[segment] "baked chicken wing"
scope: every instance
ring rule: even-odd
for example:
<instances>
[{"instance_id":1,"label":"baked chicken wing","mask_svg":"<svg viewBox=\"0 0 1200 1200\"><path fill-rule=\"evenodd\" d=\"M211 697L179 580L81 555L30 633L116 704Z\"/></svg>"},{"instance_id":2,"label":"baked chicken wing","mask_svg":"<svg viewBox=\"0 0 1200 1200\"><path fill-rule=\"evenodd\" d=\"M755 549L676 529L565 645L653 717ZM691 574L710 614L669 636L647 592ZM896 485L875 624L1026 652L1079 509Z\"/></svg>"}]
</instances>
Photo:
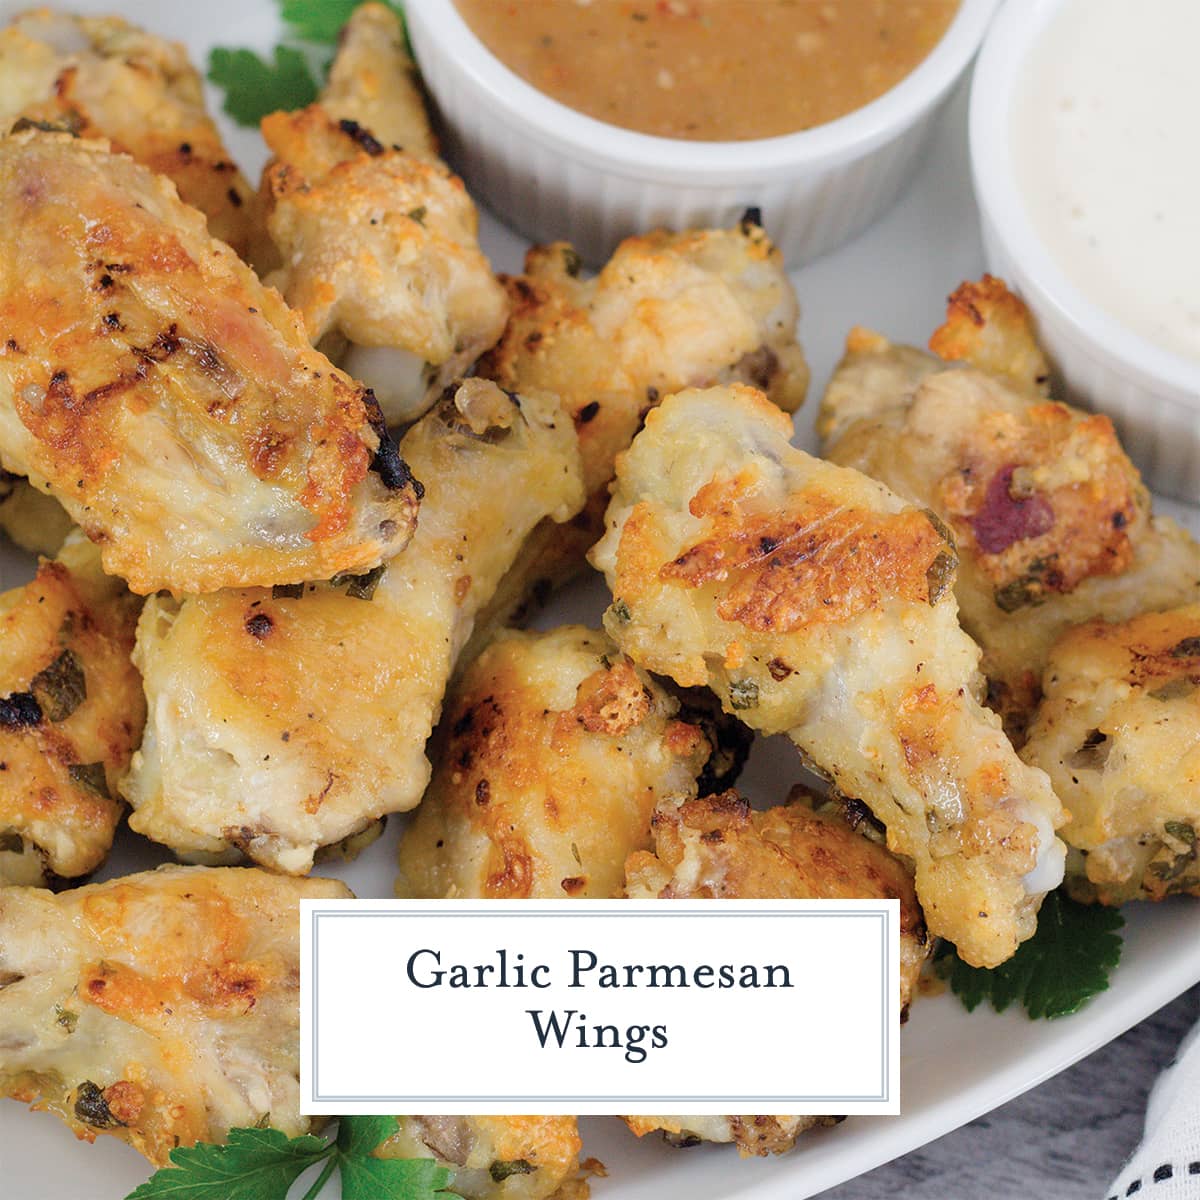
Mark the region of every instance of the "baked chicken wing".
<instances>
[{"instance_id":1,"label":"baked chicken wing","mask_svg":"<svg viewBox=\"0 0 1200 1200\"><path fill-rule=\"evenodd\" d=\"M1114 625L1098 619L1070 629L1051 649L1044 679L1045 694L1022 752L1024 759L1046 770L1071 817L1061 834L1068 845L1068 886L1077 897L1115 905L1137 898L1158 900L1175 893L1200 894L1197 834L1200 829L1200 605L1195 604L1165 612L1144 614Z\"/></svg>"},{"instance_id":2,"label":"baked chicken wing","mask_svg":"<svg viewBox=\"0 0 1200 1200\"><path fill-rule=\"evenodd\" d=\"M268 1125L293 1136L308 1132L313 1121L299 1113L299 899L347 898L351 893L337 880L287 880L257 870L168 867L57 894L34 888L0 889L0 1093L55 1113L85 1140L104 1134L122 1138L158 1166L166 1163L171 1148L200 1141L222 1143L231 1129Z\"/></svg>"},{"instance_id":3,"label":"baked chicken wing","mask_svg":"<svg viewBox=\"0 0 1200 1200\"><path fill-rule=\"evenodd\" d=\"M1052 643L1069 626L1096 616L1119 621L1147 609L1174 607L1200 595L1200 545L1175 523L1152 515L1149 495L1120 445L1110 420L1048 399L1042 394L1046 370L1021 302L994 279L964 285L951 299L949 318L930 343L942 354L963 361L962 368L860 329L851 333L843 359L823 400L819 424L828 458L874 477L910 501L928 507L952 530L961 560L955 588L965 629L981 644L991 703L1018 742L1037 702L1041 675Z\"/></svg>"},{"instance_id":4,"label":"baked chicken wing","mask_svg":"<svg viewBox=\"0 0 1200 1200\"><path fill-rule=\"evenodd\" d=\"M399 1131L376 1152L383 1158L434 1158L454 1171L450 1191L469 1200L587 1200L589 1189L581 1175L578 1156L581 1145L575 1117L433 1116L399 1116Z\"/></svg>"},{"instance_id":5,"label":"baked chicken wing","mask_svg":"<svg viewBox=\"0 0 1200 1200\"><path fill-rule=\"evenodd\" d=\"M976 700L979 650L959 628L952 587L956 558L944 524L861 474L813 458L788 444L792 426L784 414L751 388L734 387L680 392L647 417L646 427L620 460L604 538L592 554L614 593L604 626L634 663L688 685L708 685L747 725L766 733L786 733L843 794L860 798L886 827L889 848L915 862L916 886L931 932L954 941L963 957L977 966L1002 963L1033 932L1042 895L1061 881L1064 849L1053 833L1064 816L1045 775L1018 760L996 717Z\"/></svg>"},{"instance_id":6,"label":"baked chicken wing","mask_svg":"<svg viewBox=\"0 0 1200 1200\"><path fill-rule=\"evenodd\" d=\"M739 1116L693 1115L689 1116L634 1116L622 1118L630 1130L639 1137L652 1133L661 1133L667 1141L676 1146L689 1147L703 1142L735 1144L742 1156L782 1153L791 1149L800 1134L811 1128L836 1125L843 1117L797 1116Z\"/></svg>"},{"instance_id":7,"label":"baked chicken wing","mask_svg":"<svg viewBox=\"0 0 1200 1200\"><path fill-rule=\"evenodd\" d=\"M299 112L271 114L261 127L274 159L264 174L269 230L285 265L270 278L304 320L308 335L355 376L372 384L389 424L412 422L500 336L507 316L507 298L477 242L477 212L461 181L432 155L432 140L396 14L380 4L357 8L346 27L329 85L317 103Z\"/></svg>"},{"instance_id":8,"label":"baked chicken wing","mask_svg":"<svg viewBox=\"0 0 1200 1200\"><path fill-rule=\"evenodd\" d=\"M621 654L606 634L570 625L546 634L503 633L469 668L454 687L432 750L434 779L400 845L401 891L415 896L503 898L610 898L621 893L625 857L650 845L650 817L658 800L669 794L693 794L712 748L700 727L681 718L679 701Z\"/></svg>"},{"instance_id":9,"label":"baked chicken wing","mask_svg":"<svg viewBox=\"0 0 1200 1200\"><path fill-rule=\"evenodd\" d=\"M467 380L408 432L403 452L428 487L417 531L409 549L375 573L292 589L229 590L181 601L151 597L139 625L135 660L143 673L149 712L145 738L121 789L132 805L131 827L185 856L245 856L275 871L308 872L317 849L343 841L383 815L415 807L430 777L424 747L438 714L449 674L481 604L485 602L529 530L541 518L565 519L582 503L577 451L570 424L552 399L512 398L487 381Z\"/></svg>"},{"instance_id":10,"label":"baked chicken wing","mask_svg":"<svg viewBox=\"0 0 1200 1200\"><path fill-rule=\"evenodd\" d=\"M258 222L258 198L230 157L204 104L202 81L181 44L160 39L116 17L74 16L42 8L25 12L0 31L0 125L5 133L22 120L57 127L84 137L103 138L150 169L171 178L184 202L206 214L211 234L229 244L242 258L257 262L266 241Z\"/></svg>"},{"instance_id":11,"label":"baked chicken wing","mask_svg":"<svg viewBox=\"0 0 1200 1200\"><path fill-rule=\"evenodd\" d=\"M128 580L133 591L212 591L219 587L299 582L372 567L404 547L415 522L419 490L386 433L374 398L310 347L294 314L228 248L210 238L200 214L180 203L171 184L102 144L28 130L0 143L0 460L56 496L102 550L105 569Z\"/></svg>"},{"instance_id":12,"label":"baked chicken wing","mask_svg":"<svg viewBox=\"0 0 1200 1200\"><path fill-rule=\"evenodd\" d=\"M122 811L116 787L141 736L145 710L140 677L129 659L141 600L130 595L122 582L102 574L97 549L76 533L55 560L41 560L34 580L0 597L0 884L47 884L95 870L107 854Z\"/></svg>"},{"instance_id":13,"label":"baked chicken wing","mask_svg":"<svg viewBox=\"0 0 1200 1200\"><path fill-rule=\"evenodd\" d=\"M624 240L598 275L584 279L579 255L565 242L530 249L523 275L505 279L514 309L500 344L479 363L481 373L515 390L546 390L561 397L577 428L589 503L571 525L536 529L480 622L468 659L502 625L521 622L535 604L584 569L586 552L602 533L604 508L617 454L628 446L646 414L662 396L682 388L734 381L755 383L785 412L797 410L805 395L810 371L795 336L799 307L780 254L750 214L734 229L651 234Z\"/></svg>"}]
</instances>

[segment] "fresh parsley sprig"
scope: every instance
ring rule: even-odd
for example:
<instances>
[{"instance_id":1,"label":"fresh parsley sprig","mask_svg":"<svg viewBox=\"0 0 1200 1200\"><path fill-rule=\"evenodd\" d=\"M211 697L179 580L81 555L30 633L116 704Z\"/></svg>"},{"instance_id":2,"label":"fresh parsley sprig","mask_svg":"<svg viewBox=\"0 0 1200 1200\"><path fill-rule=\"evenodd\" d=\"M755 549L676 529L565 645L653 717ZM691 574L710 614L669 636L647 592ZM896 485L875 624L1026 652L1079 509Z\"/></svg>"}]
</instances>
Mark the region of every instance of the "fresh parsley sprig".
<instances>
[{"instance_id":1,"label":"fresh parsley sprig","mask_svg":"<svg viewBox=\"0 0 1200 1200\"><path fill-rule=\"evenodd\" d=\"M448 1197L451 1172L431 1159L381 1159L372 1153L399 1129L395 1117L340 1117L336 1137L329 1141L310 1135L291 1138L277 1129L233 1128L227 1145L200 1144L170 1151L171 1166L160 1169L125 1200L284 1200L301 1174L318 1163L325 1163L320 1174L301 1200L315 1200L336 1169L340 1174L342 1200L435 1200Z\"/></svg>"},{"instance_id":2,"label":"fresh parsley sprig","mask_svg":"<svg viewBox=\"0 0 1200 1200\"><path fill-rule=\"evenodd\" d=\"M319 81L310 64L312 56L296 45L285 44L275 47L273 60L266 60L250 49L218 47L211 50L207 78L225 92L223 110L239 124L254 127L270 112L303 108L318 98ZM277 0L291 40L317 46L334 45L342 28L362 0ZM398 5L385 0L391 8L402 15Z\"/></svg>"},{"instance_id":3,"label":"fresh parsley sprig","mask_svg":"<svg viewBox=\"0 0 1200 1200\"><path fill-rule=\"evenodd\" d=\"M1031 1018L1055 1018L1075 1012L1091 998L1108 988L1110 973L1120 960L1122 940L1118 932L1125 922L1116 910L1102 906L1080 904L1059 891L1045 897L1040 911L1036 934L1020 946L1011 959L994 969L975 968L962 961L949 943L944 946L935 965L969 1012L986 1000L1000 1013L1019 1001Z\"/></svg>"}]
</instances>

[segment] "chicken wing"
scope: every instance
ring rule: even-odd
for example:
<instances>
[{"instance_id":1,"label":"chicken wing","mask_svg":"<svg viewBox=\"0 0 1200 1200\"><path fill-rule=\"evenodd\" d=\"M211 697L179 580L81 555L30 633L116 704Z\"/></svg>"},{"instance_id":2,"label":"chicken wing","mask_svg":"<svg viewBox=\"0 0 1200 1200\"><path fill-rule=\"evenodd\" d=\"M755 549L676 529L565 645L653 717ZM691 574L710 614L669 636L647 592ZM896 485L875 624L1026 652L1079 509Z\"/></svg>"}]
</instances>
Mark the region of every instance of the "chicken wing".
<instances>
[{"instance_id":1,"label":"chicken wing","mask_svg":"<svg viewBox=\"0 0 1200 1200\"><path fill-rule=\"evenodd\" d=\"M581 1144L574 1117L430 1116L400 1116L398 1132L376 1152L383 1158L434 1158L455 1171L451 1187L453 1194L474 1200L587 1200L590 1191L580 1172L578 1157Z\"/></svg>"},{"instance_id":2,"label":"chicken wing","mask_svg":"<svg viewBox=\"0 0 1200 1200\"><path fill-rule=\"evenodd\" d=\"M350 373L372 384L389 425L413 421L500 336L508 313L506 295L477 243L478 213L460 180L437 160L397 14L374 3L357 9L346 26L329 84L317 103L299 112L271 114L261 128L274 159L264 174L269 230L285 264L271 279L302 317L310 339L335 356Z\"/></svg>"},{"instance_id":3,"label":"chicken wing","mask_svg":"<svg viewBox=\"0 0 1200 1200\"><path fill-rule=\"evenodd\" d=\"M52 557L59 551L74 525L66 511L53 497L36 489L22 477L0 470L0 528L14 544L31 553Z\"/></svg>"},{"instance_id":4,"label":"chicken wing","mask_svg":"<svg viewBox=\"0 0 1200 1200\"><path fill-rule=\"evenodd\" d=\"M294 589L230 590L178 602L162 596L149 599L139 626L135 661L143 672L149 713L144 742L121 789L133 806L130 826L186 856L244 855L278 871L306 873L318 848L343 841L383 815L415 807L430 777L424 747L437 717L449 673L474 619L527 533L540 518L565 519L583 502L572 426L552 399L514 398L484 380L468 380L409 431L402 445L406 456L429 486L418 529L409 549L377 573Z\"/></svg>"},{"instance_id":5,"label":"chicken wing","mask_svg":"<svg viewBox=\"0 0 1200 1200\"><path fill-rule=\"evenodd\" d=\"M622 1118L630 1130L639 1138L659 1131L673 1146L688 1147L705 1142L737 1145L740 1155L746 1156L784 1153L792 1148L800 1134L812 1128L836 1125L844 1118L815 1116L756 1116L679 1115L673 1116L634 1116Z\"/></svg>"},{"instance_id":6,"label":"chicken wing","mask_svg":"<svg viewBox=\"0 0 1200 1200\"><path fill-rule=\"evenodd\" d=\"M141 600L130 595L122 582L102 574L97 549L76 533L54 560L42 560L33 581L0 596L0 756L4 773L0 796L0 884L46 884L94 870L108 853L122 810L116 787L141 736L145 710L140 677L129 659Z\"/></svg>"},{"instance_id":7,"label":"chicken wing","mask_svg":"<svg viewBox=\"0 0 1200 1200\"><path fill-rule=\"evenodd\" d=\"M795 334L799 308L780 254L750 213L734 229L651 234L624 240L599 275L585 280L579 256L565 242L534 248L527 254L525 275L505 279L514 309L500 344L480 362L480 373L515 391L545 390L560 396L577 425L589 506L571 525L557 529L544 524L535 531L479 624L479 632L467 658L499 627L521 620L539 599L583 570L586 552L603 531L603 512L617 454L628 446L646 414L662 396L681 388L739 381L757 385L782 409L791 413L802 404L810 373Z\"/></svg>"},{"instance_id":8,"label":"chicken wing","mask_svg":"<svg viewBox=\"0 0 1200 1200\"><path fill-rule=\"evenodd\" d=\"M55 1113L81 1138L92 1141L99 1133L119 1137L160 1166L175 1146L224 1141L231 1128L269 1125L295 1137L314 1124L299 1112L299 900L349 897L348 889L334 879L288 880L253 870L167 867L54 895L38 888L0 889L0 1093Z\"/></svg>"},{"instance_id":9,"label":"chicken wing","mask_svg":"<svg viewBox=\"0 0 1200 1200\"><path fill-rule=\"evenodd\" d=\"M108 139L113 147L173 181L183 201L206 214L212 235L229 244L242 258L258 263L267 244L259 222L257 196L230 157L204 105L202 81L180 44L160 39L116 17L73 16L43 8L25 12L0 31L0 123L5 133L21 120L58 127L81 136Z\"/></svg>"},{"instance_id":10,"label":"chicken wing","mask_svg":"<svg viewBox=\"0 0 1200 1200\"><path fill-rule=\"evenodd\" d=\"M760 394L744 386L680 392L648 416L644 430L620 460L604 538L592 554L614 593L604 626L636 664L687 685L707 685L749 726L766 733L785 732L843 794L860 798L886 827L890 849L915 861L917 891L932 933L953 939L965 960L989 967L1005 960L1034 929L1041 896L1061 880L1064 849L1052 831L1065 818L1044 773L1020 763L994 715L975 700L979 650L959 628L953 592L955 553L943 524L859 473L814 459L789 445L790 421Z\"/></svg>"},{"instance_id":11,"label":"chicken wing","mask_svg":"<svg viewBox=\"0 0 1200 1200\"><path fill-rule=\"evenodd\" d=\"M844 357L823 400L819 426L829 459L871 475L913 503L929 507L952 530L961 558L955 591L966 630L980 643L991 703L1018 742L1038 700L1040 679L1052 644L1068 626L1099 615L1117 621L1147 609L1173 607L1200 596L1200 545L1171 520L1152 516L1149 494L1121 448L1110 420L1048 399L1041 394L1046 370L1023 307L996 279L965 285L951 299L949 319L931 341L941 352L971 364L961 368L862 330L851 332Z\"/></svg>"},{"instance_id":12,"label":"chicken wing","mask_svg":"<svg viewBox=\"0 0 1200 1200\"><path fill-rule=\"evenodd\" d=\"M102 550L106 570L127 579L134 591L211 591L219 587L299 582L372 567L404 547L415 523L418 489L385 430L374 397L311 349L294 315L226 247L210 238L200 214L180 203L171 184L100 143L29 131L0 141L0 456L5 466L53 493Z\"/></svg>"},{"instance_id":13,"label":"chicken wing","mask_svg":"<svg viewBox=\"0 0 1200 1200\"><path fill-rule=\"evenodd\" d=\"M1068 886L1077 897L1115 905L1136 898L1158 900L1175 893L1200 894L1197 832L1200 828L1200 604L1164 612L1147 613L1116 625L1097 619L1068 630L1051 649L1044 679L1045 694L1021 756L1047 771L1071 818L1061 833L1068 846Z\"/></svg>"},{"instance_id":14,"label":"chicken wing","mask_svg":"<svg viewBox=\"0 0 1200 1200\"><path fill-rule=\"evenodd\" d=\"M621 893L625 857L650 845L650 818L658 799L668 794L693 794L712 748L699 726L681 720L679 701L621 654L607 636L575 625L540 634L503 633L467 670L454 689L432 752L434 779L400 845L401 893L429 897L529 898L610 898Z\"/></svg>"}]
</instances>

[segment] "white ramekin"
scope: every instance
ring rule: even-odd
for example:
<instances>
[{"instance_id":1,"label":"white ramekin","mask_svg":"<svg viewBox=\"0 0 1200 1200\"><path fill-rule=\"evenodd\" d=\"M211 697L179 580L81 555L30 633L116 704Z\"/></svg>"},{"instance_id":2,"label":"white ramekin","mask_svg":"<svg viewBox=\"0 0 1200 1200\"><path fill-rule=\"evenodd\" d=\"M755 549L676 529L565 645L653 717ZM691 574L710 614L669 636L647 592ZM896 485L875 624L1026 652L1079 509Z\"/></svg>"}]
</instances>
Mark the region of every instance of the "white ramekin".
<instances>
[{"instance_id":1,"label":"white ramekin","mask_svg":"<svg viewBox=\"0 0 1200 1200\"><path fill-rule=\"evenodd\" d=\"M1193 502L1200 501L1200 365L1152 344L1097 307L1063 273L1036 232L1018 184L1011 149L1012 105L1028 55L1064 0L1008 0L988 33L973 78L970 112L971 161L988 269L1005 279L1024 299L1037 322L1039 337L1072 398L1113 418L1125 447L1153 489Z\"/></svg>"},{"instance_id":2,"label":"white ramekin","mask_svg":"<svg viewBox=\"0 0 1200 1200\"><path fill-rule=\"evenodd\" d=\"M446 155L473 193L505 221L536 241L570 240L589 263L603 262L623 237L655 228L729 226L750 206L761 208L768 230L793 268L831 249L873 221L892 203L912 174L937 111L977 49L998 0L964 0L948 31L923 64L881 98L843 118L798 134L741 142L691 142L637 134L583 115L545 96L501 64L468 28L451 0L406 0L408 30L423 76L442 116Z\"/></svg>"}]
</instances>

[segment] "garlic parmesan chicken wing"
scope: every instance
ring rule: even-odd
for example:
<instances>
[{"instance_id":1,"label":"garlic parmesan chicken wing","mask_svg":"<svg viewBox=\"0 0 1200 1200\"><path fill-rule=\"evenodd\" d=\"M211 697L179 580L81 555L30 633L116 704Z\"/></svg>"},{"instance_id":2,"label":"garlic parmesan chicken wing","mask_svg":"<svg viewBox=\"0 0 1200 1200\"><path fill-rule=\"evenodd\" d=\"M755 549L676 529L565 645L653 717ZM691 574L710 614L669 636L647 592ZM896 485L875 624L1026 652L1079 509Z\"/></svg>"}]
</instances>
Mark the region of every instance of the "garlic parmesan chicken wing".
<instances>
[{"instance_id":1,"label":"garlic parmesan chicken wing","mask_svg":"<svg viewBox=\"0 0 1200 1200\"><path fill-rule=\"evenodd\" d=\"M44 8L25 11L0 31L0 125L6 133L20 120L54 126L84 137L104 138L151 170L169 177L185 202L206 214L211 235L229 244L241 257L255 261L265 246L265 236L258 224L258 197L233 163L205 106L202 81L180 44L159 39L117 17L74 16Z\"/></svg>"},{"instance_id":2,"label":"garlic parmesan chicken wing","mask_svg":"<svg viewBox=\"0 0 1200 1200\"><path fill-rule=\"evenodd\" d=\"M604 633L570 625L548 633L505 632L471 665L453 689L433 748L434 778L400 846L401 892L422 897L540 898L609 898L621 894L625 857L650 845L650 818L656 804L665 794L693 794L712 749L701 728L681 718L679 701L624 656Z\"/></svg>"},{"instance_id":3,"label":"garlic parmesan chicken wing","mask_svg":"<svg viewBox=\"0 0 1200 1200\"><path fill-rule=\"evenodd\" d=\"M1132 899L1160 900L1175 893L1200 894L1197 833L1200 829L1200 604L1163 612L1150 612L1114 625L1099 619L1071 628L1051 649L1044 679L1044 697L1022 752L1024 759L1046 770L1071 817L1061 834L1068 845L1068 887L1078 898L1116 905Z\"/></svg>"},{"instance_id":4,"label":"garlic parmesan chicken wing","mask_svg":"<svg viewBox=\"0 0 1200 1200\"><path fill-rule=\"evenodd\" d=\"M324 1119L303 1117L299 1110L299 899L349 898L350 892L337 880L286 880L257 870L167 867L54 895L38 888L0 889L0 1093L56 1114L81 1138L91 1141L99 1134L119 1137L160 1166L175 1146L224 1141L231 1128L269 1126L296 1137Z\"/></svg>"},{"instance_id":5,"label":"garlic parmesan chicken wing","mask_svg":"<svg viewBox=\"0 0 1200 1200\"><path fill-rule=\"evenodd\" d=\"M683 388L729 382L753 383L784 411L794 412L804 399L810 373L795 333L800 309L780 254L751 213L733 229L659 232L624 240L598 275L585 279L578 254L564 242L529 250L523 275L505 279L514 310L501 341L480 363L480 373L515 391L546 390L561 397L576 426L590 505L573 524L560 530L543 525L532 536L481 624L481 633L522 617L530 602L582 571L586 552L602 533L604 508L617 454L628 446L646 414L662 396Z\"/></svg>"},{"instance_id":6,"label":"garlic parmesan chicken wing","mask_svg":"<svg viewBox=\"0 0 1200 1200\"><path fill-rule=\"evenodd\" d=\"M860 329L851 332L844 357L824 397L819 425L828 458L877 478L906 499L933 510L952 532L961 558L955 591L966 631L981 645L990 702L1019 742L1038 700L1041 675L1052 644L1069 626L1096 616L1119 621L1147 609L1170 608L1200 596L1200 545L1173 521L1152 516L1150 498L1106 416L1082 412L1042 395L1047 371L1022 304L997 280L963 285L952 298L947 323L936 332L930 345L962 367Z\"/></svg>"},{"instance_id":7,"label":"garlic parmesan chicken wing","mask_svg":"<svg viewBox=\"0 0 1200 1200\"><path fill-rule=\"evenodd\" d=\"M837 1125L843 1117L797 1116L743 1116L693 1115L689 1116L634 1116L622 1118L630 1130L639 1137L658 1132L671 1144L682 1147L690 1147L703 1142L735 1144L743 1157L782 1153L791 1149L800 1134L812 1128Z\"/></svg>"},{"instance_id":8,"label":"garlic parmesan chicken wing","mask_svg":"<svg viewBox=\"0 0 1200 1200\"><path fill-rule=\"evenodd\" d=\"M383 815L413 808L429 781L424 745L435 724L450 671L475 618L529 530L541 518L566 519L582 502L577 452L569 422L551 399L513 398L484 380L467 380L408 432L402 450L428 488L417 531L408 550L374 573L301 588L230 590L180 601L160 596L149 599L139 626L135 661L143 672L149 712L145 738L121 790L133 806L130 826L184 856L246 857L278 871L307 873L317 851L359 833Z\"/></svg>"},{"instance_id":9,"label":"garlic parmesan chicken wing","mask_svg":"<svg viewBox=\"0 0 1200 1200\"><path fill-rule=\"evenodd\" d=\"M389 425L413 421L500 336L507 316L507 298L477 242L477 212L461 180L433 156L432 140L396 14L379 4L357 8L346 27L328 88L315 105L297 112L271 114L261 128L274 159L264 174L269 230L285 265L270 279L304 320L308 337L373 386Z\"/></svg>"},{"instance_id":10,"label":"garlic parmesan chicken wing","mask_svg":"<svg viewBox=\"0 0 1200 1200\"><path fill-rule=\"evenodd\" d=\"M590 1188L582 1177L578 1156L581 1145L575 1117L509 1116L399 1116L399 1130L376 1153L383 1158L434 1158L454 1171L449 1191L468 1200L587 1200Z\"/></svg>"},{"instance_id":11,"label":"garlic parmesan chicken wing","mask_svg":"<svg viewBox=\"0 0 1200 1200\"><path fill-rule=\"evenodd\" d=\"M310 347L294 314L224 245L210 238L200 214L180 203L170 183L101 143L30 131L0 141L0 458L4 466L51 492L102 549L105 570L125 578L135 592L205 592L221 587L297 582L372 568L405 546L414 524L419 492L385 430L374 398Z\"/></svg>"},{"instance_id":12,"label":"garlic parmesan chicken wing","mask_svg":"<svg viewBox=\"0 0 1200 1200\"><path fill-rule=\"evenodd\" d=\"M140 677L129 659L141 600L130 595L122 582L102 574L97 549L76 533L55 560L42 560L32 581L0 596L0 849L0 884L46 884L92 872L106 856L122 811L116 787L141 736L145 710Z\"/></svg>"},{"instance_id":13,"label":"garlic parmesan chicken wing","mask_svg":"<svg viewBox=\"0 0 1200 1200\"><path fill-rule=\"evenodd\" d=\"M707 685L753 729L784 734L846 795L860 798L886 827L889 848L915 862L916 888L932 933L954 940L962 957L976 966L996 966L1034 931L1041 896L1061 881L1064 850L1052 832L1064 817L1044 773L1020 763L994 715L976 701L979 650L959 628L953 592L954 552L943 524L863 475L816 459L790 446L791 422L752 388L734 387L680 392L647 417L646 427L619 461L605 537L592 554L614 593L604 626L636 664L687 685Z\"/></svg>"}]
</instances>

